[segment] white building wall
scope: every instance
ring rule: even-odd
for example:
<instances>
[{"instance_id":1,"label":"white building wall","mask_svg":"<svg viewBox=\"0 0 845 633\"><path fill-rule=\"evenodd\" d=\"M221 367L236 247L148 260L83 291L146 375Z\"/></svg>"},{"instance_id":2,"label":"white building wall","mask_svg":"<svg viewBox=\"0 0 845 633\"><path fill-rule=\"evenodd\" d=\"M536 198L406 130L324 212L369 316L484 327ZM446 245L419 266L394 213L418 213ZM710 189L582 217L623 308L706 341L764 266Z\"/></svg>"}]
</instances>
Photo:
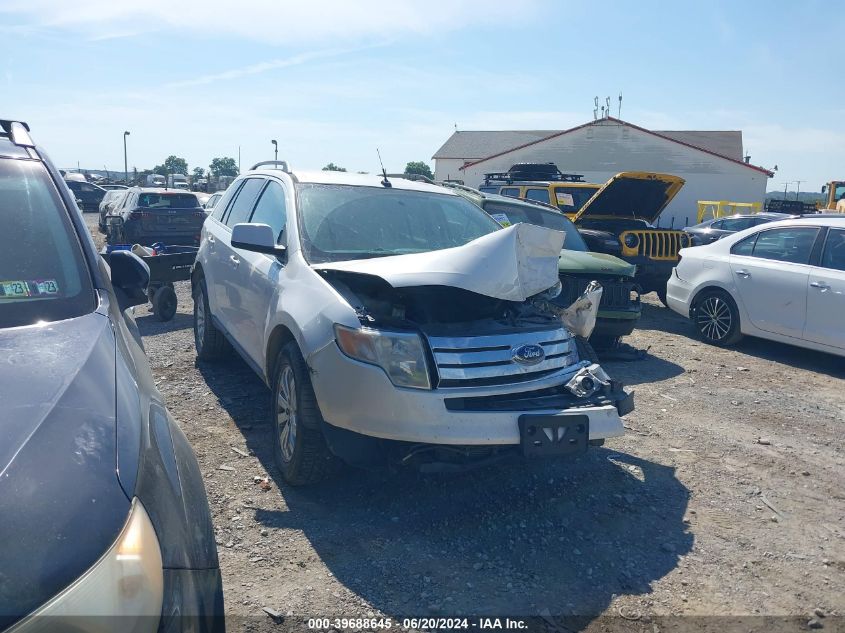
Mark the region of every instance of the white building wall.
<instances>
[{"instance_id":1,"label":"white building wall","mask_svg":"<svg viewBox=\"0 0 845 633\"><path fill-rule=\"evenodd\" d=\"M680 227L695 223L698 200L728 200L740 202L763 202L768 178L764 172L607 120L482 162L462 170L462 178L467 185L476 187L483 183L483 173L508 170L515 162L554 162L562 172L583 174L586 181L602 183L621 171L649 171L673 174L685 178L686 184L661 216L659 225Z\"/></svg>"},{"instance_id":2,"label":"white building wall","mask_svg":"<svg viewBox=\"0 0 845 633\"><path fill-rule=\"evenodd\" d=\"M465 163L477 159L435 159L435 180L440 181L449 179L456 180L464 179L464 172L460 169Z\"/></svg>"}]
</instances>

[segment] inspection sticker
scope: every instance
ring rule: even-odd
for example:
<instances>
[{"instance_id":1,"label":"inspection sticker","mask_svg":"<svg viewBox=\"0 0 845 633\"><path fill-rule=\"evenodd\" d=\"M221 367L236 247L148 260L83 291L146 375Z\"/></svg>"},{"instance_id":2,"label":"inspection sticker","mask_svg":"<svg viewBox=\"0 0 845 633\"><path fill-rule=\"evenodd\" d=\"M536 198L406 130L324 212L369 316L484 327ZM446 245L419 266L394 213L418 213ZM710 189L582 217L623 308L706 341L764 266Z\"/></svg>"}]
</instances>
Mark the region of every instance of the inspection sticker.
<instances>
[{"instance_id":1,"label":"inspection sticker","mask_svg":"<svg viewBox=\"0 0 845 633\"><path fill-rule=\"evenodd\" d=\"M574 200L572 194L563 192L556 192L556 199L558 205L571 206L575 206Z\"/></svg>"},{"instance_id":2,"label":"inspection sticker","mask_svg":"<svg viewBox=\"0 0 845 633\"><path fill-rule=\"evenodd\" d=\"M8 298L10 299L26 297L34 297L56 295L60 292L56 280L52 279L46 280L31 280L27 281L23 280L0 281L0 299Z\"/></svg>"},{"instance_id":3,"label":"inspection sticker","mask_svg":"<svg viewBox=\"0 0 845 633\"><path fill-rule=\"evenodd\" d=\"M506 214L502 213L495 213L490 216L498 222L501 226L506 227L510 226L512 224Z\"/></svg>"}]
</instances>

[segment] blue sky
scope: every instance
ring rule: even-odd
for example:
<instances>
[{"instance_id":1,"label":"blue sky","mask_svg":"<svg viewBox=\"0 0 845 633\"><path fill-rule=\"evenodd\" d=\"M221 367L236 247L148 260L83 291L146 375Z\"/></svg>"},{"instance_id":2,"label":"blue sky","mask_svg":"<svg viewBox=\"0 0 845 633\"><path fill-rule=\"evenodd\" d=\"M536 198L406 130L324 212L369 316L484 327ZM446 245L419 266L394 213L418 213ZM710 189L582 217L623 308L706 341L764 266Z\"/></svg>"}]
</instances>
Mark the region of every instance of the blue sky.
<instances>
[{"instance_id":1,"label":"blue sky","mask_svg":"<svg viewBox=\"0 0 845 633\"><path fill-rule=\"evenodd\" d=\"M819 190L822 182L845 176L845 96L841 90L845 4L817 2L601 2L462 0L441 1L313 0L298 3L279 0L204 1L190 0L2 0L0 12L0 116L27 119L36 137L62 166L123 169L122 131L129 130L129 167L148 168L172 154L185 157L191 166L207 166L213 156L241 156L243 165L272 157L271 138L279 140L280 154L298 168L319 168L331 161L352 170L376 171L378 146L390 171L401 170L409 160L429 160L457 125L459 129L562 129L591 120L594 95L615 97L623 92L622 119L653 129L742 129L745 148L756 165L780 167L768 188L782 190L784 181L803 180L801 190Z\"/></svg>"}]
</instances>

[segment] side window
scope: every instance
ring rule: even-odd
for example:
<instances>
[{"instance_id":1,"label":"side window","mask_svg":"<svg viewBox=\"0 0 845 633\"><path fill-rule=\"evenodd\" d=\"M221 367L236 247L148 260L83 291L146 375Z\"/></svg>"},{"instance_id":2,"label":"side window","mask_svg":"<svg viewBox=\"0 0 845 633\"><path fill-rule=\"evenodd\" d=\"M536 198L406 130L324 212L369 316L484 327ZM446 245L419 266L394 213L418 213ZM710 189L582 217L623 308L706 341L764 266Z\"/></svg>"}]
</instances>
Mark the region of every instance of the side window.
<instances>
[{"instance_id":1,"label":"side window","mask_svg":"<svg viewBox=\"0 0 845 633\"><path fill-rule=\"evenodd\" d=\"M250 219L250 223L260 223L267 224L273 228L277 243L281 243L282 233L285 227L286 221L286 207L284 190L280 184L271 180L261 195Z\"/></svg>"},{"instance_id":2,"label":"side window","mask_svg":"<svg viewBox=\"0 0 845 633\"><path fill-rule=\"evenodd\" d=\"M718 221L711 223L710 228L712 229L721 230L725 228L725 221L723 220L718 220Z\"/></svg>"},{"instance_id":3,"label":"side window","mask_svg":"<svg viewBox=\"0 0 845 633\"><path fill-rule=\"evenodd\" d=\"M758 233L753 235L742 240L733 245L731 249L731 255L751 256L753 252Z\"/></svg>"},{"instance_id":4,"label":"side window","mask_svg":"<svg viewBox=\"0 0 845 633\"><path fill-rule=\"evenodd\" d=\"M830 229L827 236L825 245L821 260L821 267L841 271L845 271L845 230L841 229Z\"/></svg>"},{"instance_id":5,"label":"side window","mask_svg":"<svg viewBox=\"0 0 845 633\"><path fill-rule=\"evenodd\" d=\"M791 263L805 264L809 262L812 249L819 229L815 227L802 227L798 228L783 228L764 231L759 233L751 256L772 260Z\"/></svg>"},{"instance_id":6,"label":"side window","mask_svg":"<svg viewBox=\"0 0 845 633\"><path fill-rule=\"evenodd\" d=\"M247 222L253 208L256 197L266 181L264 178L247 178L237 194L229 210L225 219L225 224L230 228L239 223L243 223Z\"/></svg>"},{"instance_id":7,"label":"side window","mask_svg":"<svg viewBox=\"0 0 845 633\"><path fill-rule=\"evenodd\" d=\"M503 187L500 191L500 195L512 197L519 198L520 190L518 187Z\"/></svg>"},{"instance_id":8,"label":"side window","mask_svg":"<svg viewBox=\"0 0 845 633\"><path fill-rule=\"evenodd\" d=\"M88 192L92 192L96 190L95 187L90 184L86 183L80 183L80 190L83 191Z\"/></svg>"},{"instance_id":9,"label":"side window","mask_svg":"<svg viewBox=\"0 0 845 633\"><path fill-rule=\"evenodd\" d=\"M725 230L737 232L743 230L752 226L752 220L749 218L736 218L724 220L721 228Z\"/></svg>"},{"instance_id":10,"label":"side window","mask_svg":"<svg viewBox=\"0 0 845 633\"><path fill-rule=\"evenodd\" d=\"M74 192L78 192L79 190L79 183L76 181L66 181L66 183L69 189Z\"/></svg>"},{"instance_id":11,"label":"side window","mask_svg":"<svg viewBox=\"0 0 845 633\"><path fill-rule=\"evenodd\" d=\"M232 193L228 195L226 193L222 194L220 198L213 208L212 217L221 222L224 215L228 207L231 206L232 199L237 196L238 191L243 184L243 180L242 182L232 187Z\"/></svg>"},{"instance_id":12,"label":"side window","mask_svg":"<svg viewBox=\"0 0 845 633\"><path fill-rule=\"evenodd\" d=\"M550 197L548 189L531 188L526 190L526 199L534 200L542 202L550 205Z\"/></svg>"}]
</instances>

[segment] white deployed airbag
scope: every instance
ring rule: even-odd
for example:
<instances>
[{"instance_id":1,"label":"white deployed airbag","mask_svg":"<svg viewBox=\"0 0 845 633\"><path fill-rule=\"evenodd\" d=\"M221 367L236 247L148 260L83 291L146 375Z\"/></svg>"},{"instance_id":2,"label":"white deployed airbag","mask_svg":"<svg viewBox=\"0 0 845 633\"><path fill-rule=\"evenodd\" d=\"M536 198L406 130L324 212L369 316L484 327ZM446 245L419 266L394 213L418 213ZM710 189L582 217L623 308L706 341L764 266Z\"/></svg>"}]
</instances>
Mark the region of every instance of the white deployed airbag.
<instances>
[{"instance_id":1,"label":"white deployed airbag","mask_svg":"<svg viewBox=\"0 0 845 633\"><path fill-rule=\"evenodd\" d=\"M504 300L520 302L555 285L558 281L558 261L565 237L565 233L530 224L520 223L478 238L460 247L421 253L319 264L311 266L316 270L338 270L378 276L395 288L418 286L449 286Z\"/></svg>"}]
</instances>

